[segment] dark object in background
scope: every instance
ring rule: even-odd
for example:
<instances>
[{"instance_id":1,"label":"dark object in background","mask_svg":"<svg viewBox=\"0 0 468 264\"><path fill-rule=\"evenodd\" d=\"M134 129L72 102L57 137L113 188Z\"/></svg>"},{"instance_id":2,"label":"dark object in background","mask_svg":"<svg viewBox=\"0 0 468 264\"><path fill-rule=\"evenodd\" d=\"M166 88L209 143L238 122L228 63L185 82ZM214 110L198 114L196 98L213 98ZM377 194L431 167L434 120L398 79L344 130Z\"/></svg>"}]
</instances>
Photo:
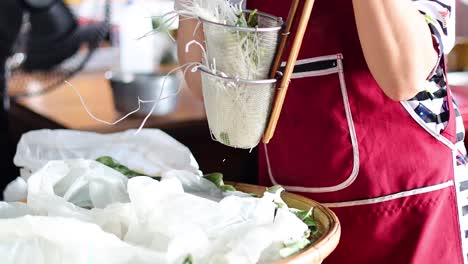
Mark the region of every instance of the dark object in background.
<instances>
[{"instance_id":1,"label":"dark object in background","mask_svg":"<svg viewBox=\"0 0 468 264\"><path fill-rule=\"evenodd\" d=\"M6 88L6 73L5 64L21 27L22 17L23 12L19 3L17 0L1 0L0 3L0 189L3 189L4 186L16 176L16 171L12 161L12 154L13 148L9 145L8 120L9 99ZM4 194L0 191L0 199Z\"/></svg>"},{"instance_id":2,"label":"dark object in background","mask_svg":"<svg viewBox=\"0 0 468 264\"><path fill-rule=\"evenodd\" d=\"M61 86L65 80L68 80L84 68L100 45L102 41L108 38L110 29L110 0L105 0L104 11L104 21L83 25L78 25L73 15L67 6L60 0L23 0L25 6L29 12L14 48L14 55L8 63L11 75L7 82L7 86L14 91L24 91L11 96L13 100L20 98L38 96L45 94ZM35 89L25 91L24 87L34 84ZM46 2L53 2L48 6ZM37 4L42 1L42 5Z\"/></svg>"},{"instance_id":3,"label":"dark object in background","mask_svg":"<svg viewBox=\"0 0 468 264\"><path fill-rule=\"evenodd\" d=\"M62 0L0 0L0 94L2 98L0 108L0 171L0 195L6 184L15 178L18 174L13 164L12 154L16 146L8 145L9 134L8 129L8 104L9 100L7 91L8 75L6 67L7 60L10 55L20 32L23 15L27 13L30 26L30 30L23 41L25 42L24 49L25 59L20 66L20 70L25 72L32 71L47 71L57 66L69 58L76 54L82 44L87 44L89 51L81 63L58 78L53 78L42 93L18 95L18 97L38 95L48 91L80 71L90 58L94 50L104 38L108 35L110 10L109 5L109 0L106 0L105 23L83 27L79 27L75 17Z\"/></svg>"},{"instance_id":4,"label":"dark object in background","mask_svg":"<svg viewBox=\"0 0 468 264\"><path fill-rule=\"evenodd\" d=\"M33 0L24 0L25 5L29 10L29 22L31 26L31 30L27 38L26 45L26 59L22 66L26 71L33 70L48 70L59 64L76 53L79 48L81 43L78 38L77 30L78 26L77 21L67 6L61 1L41 0L43 1Z\"/></svg>"}]
</instances>

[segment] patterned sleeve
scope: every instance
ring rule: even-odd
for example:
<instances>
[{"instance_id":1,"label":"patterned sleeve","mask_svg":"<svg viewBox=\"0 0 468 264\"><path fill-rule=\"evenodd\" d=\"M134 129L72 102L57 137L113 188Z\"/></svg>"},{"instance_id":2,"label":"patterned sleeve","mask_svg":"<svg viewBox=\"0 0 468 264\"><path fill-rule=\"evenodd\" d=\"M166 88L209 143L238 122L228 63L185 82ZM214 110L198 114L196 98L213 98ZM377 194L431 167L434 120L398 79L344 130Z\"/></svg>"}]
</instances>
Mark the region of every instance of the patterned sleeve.
<instances>
[{"instance_id":1,"label":"patterned sleeve","mask_svg":"<svg viewBox=\"0 0 468 264\"><path fill-rule=\"evenodd\" d=\"M425 16L434 37L437 42L439 50L439 54L442 55L443 53L448 54L454 46L455 40L455 5L456 0L413 0L413 2L420 12Z\"/></svg>"}]
</instances>

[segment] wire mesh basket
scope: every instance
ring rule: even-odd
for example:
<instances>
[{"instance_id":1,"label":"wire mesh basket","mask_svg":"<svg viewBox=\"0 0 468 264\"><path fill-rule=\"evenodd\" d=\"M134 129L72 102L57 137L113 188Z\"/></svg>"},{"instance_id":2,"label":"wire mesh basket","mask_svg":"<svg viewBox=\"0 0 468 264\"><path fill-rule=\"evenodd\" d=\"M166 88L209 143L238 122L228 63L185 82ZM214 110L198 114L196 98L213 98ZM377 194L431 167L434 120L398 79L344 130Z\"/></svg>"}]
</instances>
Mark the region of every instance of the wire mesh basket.
<instances>
[{"instance_id":1,"label":"wire mesh basket","mask_svg":"<svg viewBox=\"0 0 468 264\"><path fill-rule=\"evenodd\" d=\"M214 139L225 145L237 148L246 149L250 149L256 146L260 141L263 135L270 114L271 108L275 93L276 83L276 79L254 80L248 80L236 78L223 77L219 74L215 74L205 67L198 67L201 74L205 107L209 126Z\"/></svg>"},{"instance_id":2,"label":"wire mesh basket","mask_svg":"<svg viewBox=\"0 0 468 264\"><path fill-rule=\"evenodd\" d=\"M230 76L250 80L261 80L268 79L279 42L280 33L283 23L283 19L261 12L246 11L242 14L248 19L251 13L255 16L257 27L242 27L222 24L209 21L201 18L205 36L207 57L208 62L204 62L211 68L224 73Z\"/></svg>"}]
</instances>

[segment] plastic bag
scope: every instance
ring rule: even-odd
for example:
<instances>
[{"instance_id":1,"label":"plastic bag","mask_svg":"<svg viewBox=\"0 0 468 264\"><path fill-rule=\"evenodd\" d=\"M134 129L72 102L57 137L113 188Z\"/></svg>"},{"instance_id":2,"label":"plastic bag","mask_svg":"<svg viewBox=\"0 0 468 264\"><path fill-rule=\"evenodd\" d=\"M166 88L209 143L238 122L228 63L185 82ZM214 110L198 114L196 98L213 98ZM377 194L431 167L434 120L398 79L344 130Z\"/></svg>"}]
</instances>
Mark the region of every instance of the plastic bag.
<instances>
[{"instance_id":1,"label":"plastic bag","mask_svg":"<svg viewBox=\"0 0 468 264\"><path fill-rule=\"evenodd\" d=\"M144 176L128 178L119 172L93 160L77 159L50 161L28 178L28 195L27 204L15 203L0 203L0 258L2 263L45 263L50 264L73 263L128 263L137 264L156 263L181 264L190 256L194 263L255 263L267 260L271 262L280 259L279 250L284 244L303 237L308 227L284 207L277 209L279 193L269 194L256 198L246 195L239 195L235 192L222 192L214 184L192 171L166 168L162 173L160 181ZM37 154L28 156L41 156Z\"/></svg>"},{"instance_id":2,"label":"plastic bag","mask_svg":"<svg viewBox=\"0 0 468 264\"><path fill-rule=\"evenodd\" d=\"M10 202L23 201L27 198L27 184L24 178L20 177L17 177L17 178L8 184L3 192L4 199L6 202Z\"/></svg>"},{"instance_id":3,"label":"plastic bag","mask_svg":"<svg viewBox=\"0 0 468 264\"><path fill-rule=\"evenodd\" d=\"M69 130L38 130L29 132L23 135L19 142L14 160L16 166L28 169L21 174L27 178L28 172L36 172L49 161L54 160L81 159L89 159L94 160L103 156L110 156L129 168L150 176L159 176L166 171L176 169L198 173L198 165L189 149L159 129L144 129L135 135L136 130L129 130L124 132L111 134L99 134L95 133Z\"/></svg>"},{"instance_id":4,"label":"plastic bag","mask_svg":"<svg viewBox=\"0 0 468 264\"><path fill-rule=\"evenodd\" d=\"M71 264L98 263L127 264L142 264L167 263L165 255L126 243L115 236L105 232L96 225L69 218L34 216L25 216L20 218L8 219L0 219L0 255L2 264L60 264L64 263Z\"/></svg>"},{"instance_id":5,"label":"plastic bag","mask_svg":"<svg viewBox=\"0 0 468 264\"><path fill-rule=\"evenodd\" d=\"M86 208L104 208L108 205L115 203L123 203L130 202L126 191L128 178L116 171L95 161L89 160L69 160L67 161L52 161L48 163L41 169L28 179L28 203L30 204L46 197L60 198L79 207ZM47 208L51 208L50 204L46 204Z\"/></svg>"}]
</instances>

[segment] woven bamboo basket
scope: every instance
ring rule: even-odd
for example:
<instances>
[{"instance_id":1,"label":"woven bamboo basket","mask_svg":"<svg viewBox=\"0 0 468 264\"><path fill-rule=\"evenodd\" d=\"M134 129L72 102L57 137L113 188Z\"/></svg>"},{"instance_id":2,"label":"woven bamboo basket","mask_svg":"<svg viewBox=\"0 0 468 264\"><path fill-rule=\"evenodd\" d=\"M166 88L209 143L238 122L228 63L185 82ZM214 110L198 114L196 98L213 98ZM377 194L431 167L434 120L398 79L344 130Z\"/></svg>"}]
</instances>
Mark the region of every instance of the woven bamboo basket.
<instances>
[{"instance_id":1,"label":"woven bamboo basket","mask_svg":"<svg viewBox=\"0 0 468 264\"><path fill-rule=\"evenodd\" d=\"M281 195L283 199L289 207L304 210L308 210L313 207L313 212L314 218L318 226L320 236L316 241L300 252L292 256L275 263L276 264L320 264L327 257L331 254L338 244L341 232L339 220L331 210L312 200L299 195L285 192ZM239 191L261 195L266 191L266 187L239 183L227 183L232 185Z\"/></svg>"},{"instance_id":2,"label":"woven bamboo basket","mask_svg":"<svg viewBox=\"0 0 468 264\"><path fill-rule=\"evenodd\" d=\"M315 201L293 193L283 192L282 198L289 207L304 210L308 210L313 207L313 215L319 229L320 237L314 242L300 252L294 255L273 264L320 264L327 257L331 254L338 244L340 238L341 230L339 221L335 214L329 209ZM263 195L267 188L261 186L239 183L227 182L225 183L233 186L240 191L259 195ZM27 202L25 199L19 202Z\"/></svg>"}]
</instances>

